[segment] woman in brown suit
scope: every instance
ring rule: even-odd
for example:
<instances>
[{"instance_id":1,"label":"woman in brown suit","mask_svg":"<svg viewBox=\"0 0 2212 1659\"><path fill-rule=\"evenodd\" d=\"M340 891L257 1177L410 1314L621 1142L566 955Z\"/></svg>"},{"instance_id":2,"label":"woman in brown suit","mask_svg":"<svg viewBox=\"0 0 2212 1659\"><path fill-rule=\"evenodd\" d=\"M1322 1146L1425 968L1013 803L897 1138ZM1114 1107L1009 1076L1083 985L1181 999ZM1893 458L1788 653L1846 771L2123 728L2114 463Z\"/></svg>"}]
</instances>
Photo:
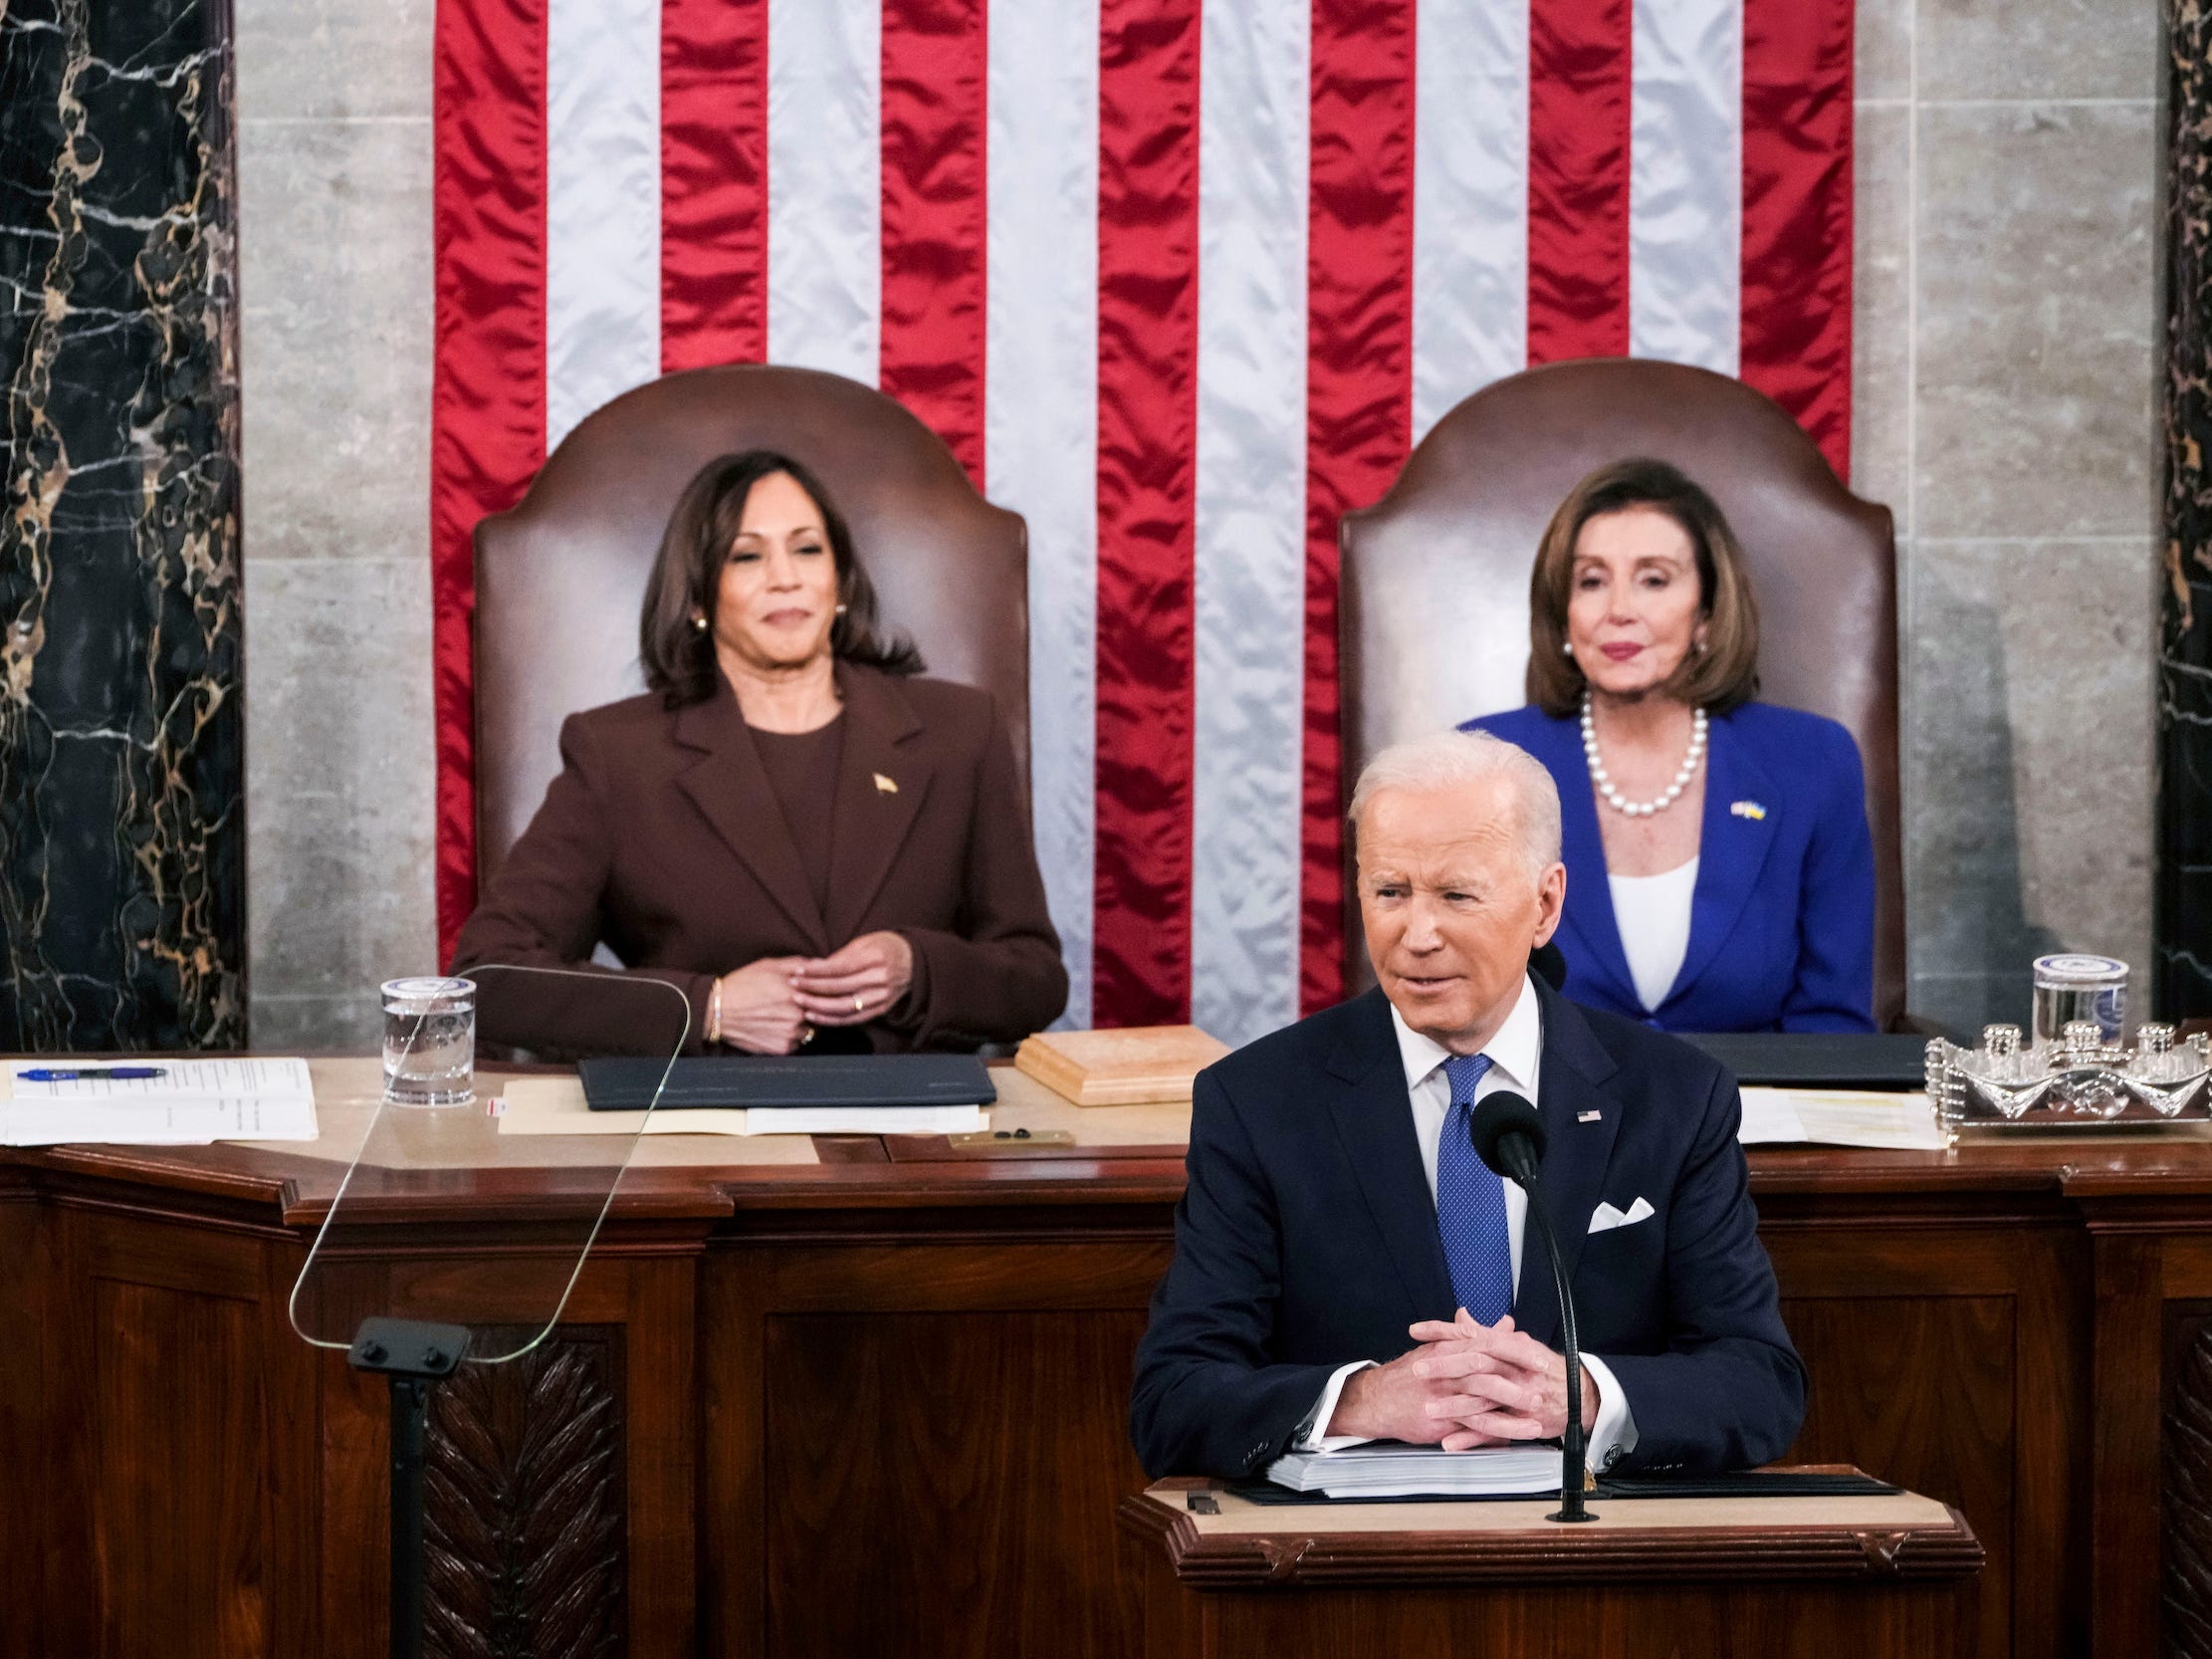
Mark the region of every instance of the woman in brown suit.
<instances>
[{"instance_id":1,"label":"woman in brown suit","mask_svg":"<svg viewBox=\"0 0 2212 1659\"><path fill-rule=\"evenodd\" d=\"M667 529L642 607L640 647L649 693L568 717L560 736L563 770L458 939L456 972L502 963L582 969L601 942L626 965L622 973L678 985L691 1001L690 1054L725 1048L760 1054L956 1049L1017 1039L1048 1024L1063 1008L1068 988L1027 830L1006 732L989 693L929 678L912 643L878 634L873 592L831 499L801 465L769 451L714 460L687 485ZM480 1024L485 1040L551 1054L666 1050L672 1041L675 1000L488 969L480 973ZM652 1030L665 1003L669 1036Z\"/></svg>"}]
</instances>

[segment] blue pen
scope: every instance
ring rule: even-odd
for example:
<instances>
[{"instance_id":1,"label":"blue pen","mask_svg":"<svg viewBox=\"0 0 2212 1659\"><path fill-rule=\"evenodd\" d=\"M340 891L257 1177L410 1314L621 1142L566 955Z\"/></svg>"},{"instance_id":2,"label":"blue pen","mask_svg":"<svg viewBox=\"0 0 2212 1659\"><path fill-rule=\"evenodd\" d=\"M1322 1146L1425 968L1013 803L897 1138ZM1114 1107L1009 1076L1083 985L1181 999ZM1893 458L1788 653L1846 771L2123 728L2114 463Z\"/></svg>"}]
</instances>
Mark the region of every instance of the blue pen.
<instances>
[{"instance_id":1,"label":"blue pen","mask_svg":"<svg viewBox=\"0 0 2212 1659\"><path fill-rule=\"evenodd\" d=\"M18 1074L21 1080L43 1082L100 1079L126 1080L150 1079L166 1076L166 1068L149 1066L116 1066L112 1067L51 1068L30 1068Z\"/></svg>"}]
</instances>

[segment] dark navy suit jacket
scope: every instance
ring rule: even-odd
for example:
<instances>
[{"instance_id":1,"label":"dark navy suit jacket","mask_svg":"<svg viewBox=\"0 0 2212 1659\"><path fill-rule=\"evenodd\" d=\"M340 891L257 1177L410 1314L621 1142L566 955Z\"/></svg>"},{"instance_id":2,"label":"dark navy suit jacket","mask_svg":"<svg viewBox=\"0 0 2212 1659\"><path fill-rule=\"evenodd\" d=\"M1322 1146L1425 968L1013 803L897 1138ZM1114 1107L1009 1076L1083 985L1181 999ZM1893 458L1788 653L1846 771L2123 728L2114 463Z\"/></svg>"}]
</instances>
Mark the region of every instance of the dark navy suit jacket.
<instances>
[{"instance_id":1,"label":"dark navy suit jacket","mask_svg":"<svg viewBox=\"0 0 2212 1659\"><path fill-rule=\"evenodd\" d=\"M1455 1305L1388 1003L1378 990L1251 1044L1199 1074L1174 1263L1157 1291L1137 1361L1131 1435L1150 1473L1246 1477L1288 1449L1336 1367L1356 1359L1387 1361L1409 1350L1415 1320L1451 1318ZM1604 1358L1628 1397L1640 1442L1623 1467L1721 1469L1771 1462L1794 1440L1804 1409L1804 1371L1782 1322L1736 1136L1741 1111L1734 1080L1718 1063L1674 1039L1568 1002L1539 981L1543 1039L1538 1107L1550 1138L1538 1188L1562 1236L1585 1349ZM1531 1226L1514 1310L1517 1325L1554 1349L1562 1339L1553 1281ZM1589 1217L1602 1200L1625 1212L1641 1197L1656 1209L1651 1219L1589 1236Z\"/></svg>"},{"instance_id":2,"label":"dark navy suit jacket","mask_svg":"<svg viewBox=\"0 0 2212 1659\"><path fill-rule=\"evenodd\" d=\"M1871 1031L1875 886L1861 757L1848 730L1822 716L1753 702L1710 720L1700 851L1687 951L1673 986L1657 1009L1646 1010L1634 988L1612 902L1598 817L1576 718L1555 719L1530 706L1464 723L1518 745L1543 763L1560 788L1567 897L1558 943L1567 960L1566 995L1579 1002L1676 1032Z\"/></svg>"}]
</instances>

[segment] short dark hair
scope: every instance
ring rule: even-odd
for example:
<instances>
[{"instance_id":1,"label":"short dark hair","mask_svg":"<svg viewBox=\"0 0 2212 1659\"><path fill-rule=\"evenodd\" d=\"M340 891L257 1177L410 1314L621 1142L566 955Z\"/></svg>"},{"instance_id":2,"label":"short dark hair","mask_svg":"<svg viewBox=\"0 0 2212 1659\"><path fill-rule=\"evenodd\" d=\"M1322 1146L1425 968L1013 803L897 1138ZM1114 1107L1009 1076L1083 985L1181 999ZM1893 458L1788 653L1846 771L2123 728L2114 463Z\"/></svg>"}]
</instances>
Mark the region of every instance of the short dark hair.
<instances>
[{"instance_id":1,"label":"short dark hair","mask_svg":"<svg viewBox=\"0 0 2212 1659\"><path fill-rule=\"evenodd\" d=\"M875 592L856 554L846 522L821 482L799 462L776 451L754 449L710 460L687 484L670 516L644 596L640 620L640 656L647 685L673 708L705 701L713 695L719 672L712 631L695 626L694 615L713 616L719 584L753 487L764 478L782 473L799 486L819 510L832 555L842 612L832 621L830 646L833 657L902 676L924 672L925 662L911 638L879 629Z\"/></svg>"},{"instance_id":2,"label":"short dark hair","mask_svg":"<svg viewBox=\"0 0 2212 1659\"><path fill-rule=\"evenodd\" d=\"M1557 719L1576 712L1588 684L1581 668L1565 651L1576 546L1583 528L1594 518L1637 507L1662 513L1683 530L1693 546L1706 633L1704 650L1686 656L1664 691L1688 705L1724 713L1757 695L1758 613L1738 542L1711 495L1674 466L1653 458L1633 458L1612 463L1589 474L1570 491L1544 531L1532 572L1530 595L1531 649L1525 684L1529 700Z\"/></svg>"}]
</instances>

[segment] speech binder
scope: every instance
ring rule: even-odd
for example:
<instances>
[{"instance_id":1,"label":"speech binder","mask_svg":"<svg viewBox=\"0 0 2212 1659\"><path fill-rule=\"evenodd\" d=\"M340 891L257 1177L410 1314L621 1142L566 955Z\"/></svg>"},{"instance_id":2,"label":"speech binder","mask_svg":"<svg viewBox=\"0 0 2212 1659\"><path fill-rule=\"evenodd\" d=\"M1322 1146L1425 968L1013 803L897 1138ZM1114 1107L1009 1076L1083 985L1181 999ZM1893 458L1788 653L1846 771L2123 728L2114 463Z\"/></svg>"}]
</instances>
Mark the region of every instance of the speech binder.
<instances>
[{"instance_id":1,"label":"speech binder","mask_svg":"<svg viewBox=\"0 0 2212 1659\"><path fill-rule=\"evenodd\" d=\"M985 1066L976 1057L963 1055L860 1055L805 1058L715 1056L667 1061L648 1057L601 1057L582 1060L577 1066L588 1107L595 1111L714 1107L752 1110L970 1106L992 1104L997 1096ZM656 1103L653 1096L666 1066L669 1078Z\"/></svg>"}]
</instances>

